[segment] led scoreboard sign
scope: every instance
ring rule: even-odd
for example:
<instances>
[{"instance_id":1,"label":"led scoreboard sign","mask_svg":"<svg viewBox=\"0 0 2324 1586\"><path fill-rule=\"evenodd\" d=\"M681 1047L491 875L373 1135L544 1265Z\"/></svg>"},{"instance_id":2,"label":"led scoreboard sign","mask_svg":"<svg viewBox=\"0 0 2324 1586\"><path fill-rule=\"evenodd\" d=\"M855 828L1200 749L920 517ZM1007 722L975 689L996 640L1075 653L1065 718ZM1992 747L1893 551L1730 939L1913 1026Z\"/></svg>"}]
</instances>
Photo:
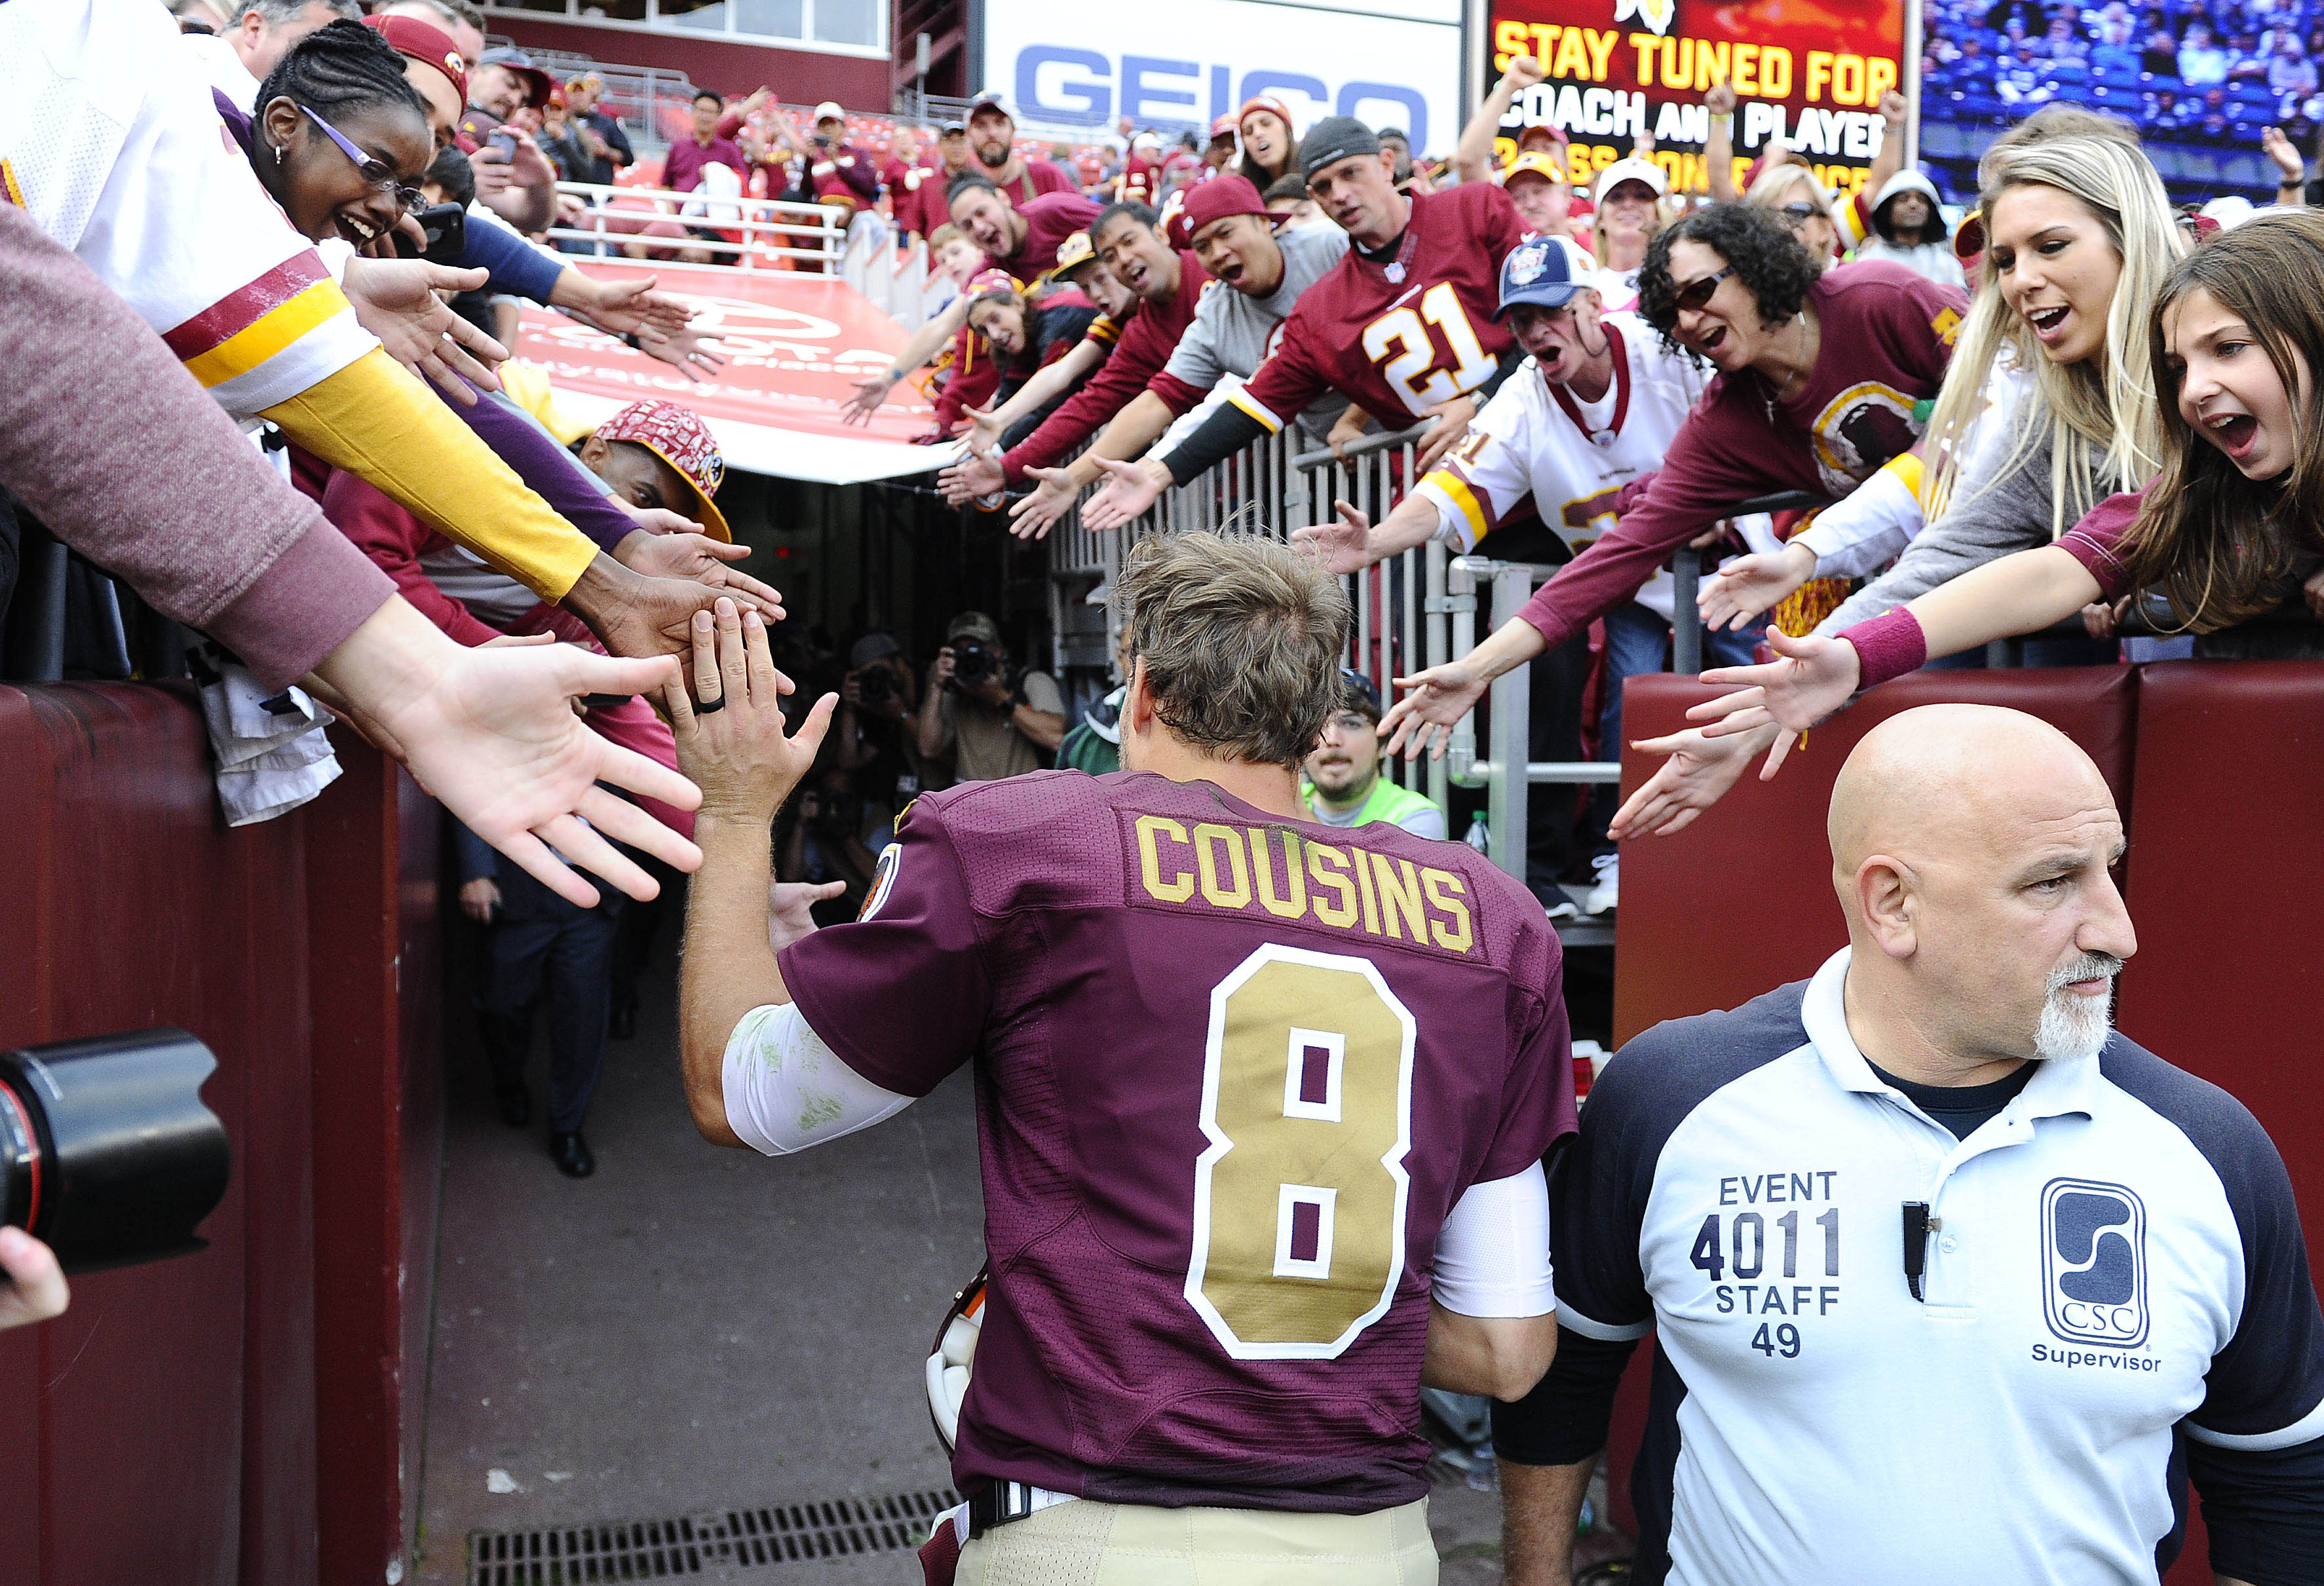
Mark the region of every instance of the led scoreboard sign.
<instances>
[{"instance_id":1,"label":"led scoreboard sign","mask_svg":"<svg viewBox=\"0 0 2324 1586\"><path fill-rule=\"evenodd\" d=\"M1746 167L1777 137L1807 158L1827 186L1845 194L1860 188L1886 131L1877 107L1884 91L1908 88L1905 67L1906 0L1491 0L1489 74L1497 77L1515 56L1532 55L1547 79L1520 96L1500 128L1507 140L1529 124L1553 124L1569 136L1571 170L1577 183L1630 152L1639 134L1652 134L1654 154L1679 190L1706 188L1701 156L1711 128L1703 95L1722 81L1734 88L1738 103L1730 134L1738 183Z\"/></svg>"}]
</instances>

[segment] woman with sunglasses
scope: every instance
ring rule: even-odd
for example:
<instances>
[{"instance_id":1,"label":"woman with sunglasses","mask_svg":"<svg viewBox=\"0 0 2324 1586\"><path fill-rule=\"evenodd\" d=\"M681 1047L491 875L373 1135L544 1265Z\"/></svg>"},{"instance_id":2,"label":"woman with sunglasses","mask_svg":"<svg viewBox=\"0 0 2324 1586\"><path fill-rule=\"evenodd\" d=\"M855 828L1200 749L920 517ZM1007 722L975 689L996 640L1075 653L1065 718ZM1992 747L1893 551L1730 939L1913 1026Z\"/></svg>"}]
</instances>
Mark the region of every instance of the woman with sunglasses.
<instances>
[{"instance_id":1,"label":"woman with sunglasses","mask_svg":"<svg viewBox=\"0 0 2324 1586\"><path fill-rule=\"evenodd\" d=\"M1750 498L1788 490L1844 494L1919 439L1916 404L1938 392L1966 305L1962 296L1892 263L1874 263L1821 270L1785 225L1756 205L1713 205L1676 222L1652 243L1640 275L1640 313L1668 342L1711 365L1718 374L1673 440L1660 472L1628 488L1615 527L1563 566L1514 619L1459 660L1395 681L1408 691L1382 723L1393 747L1442 753L1452 727L1483 695L1492 678L1562 643L1628 599L1679 549Z\"/></svg>"},{"instance_id":2,"label":"woman with sunglasses","mask_svg":"<svg viewBox=\"0 0 2324 1586\"><path fill-rule=\"evenodd\" d=\"M1811 258L1825 268L1837 262L1840 254L1840 230L1833 217L1831 197L1808 166L1788 161L1769 167L1749 186L1744 202L1770 210L1788 226L1806 248Z\"/></svg>"}]
</instances>

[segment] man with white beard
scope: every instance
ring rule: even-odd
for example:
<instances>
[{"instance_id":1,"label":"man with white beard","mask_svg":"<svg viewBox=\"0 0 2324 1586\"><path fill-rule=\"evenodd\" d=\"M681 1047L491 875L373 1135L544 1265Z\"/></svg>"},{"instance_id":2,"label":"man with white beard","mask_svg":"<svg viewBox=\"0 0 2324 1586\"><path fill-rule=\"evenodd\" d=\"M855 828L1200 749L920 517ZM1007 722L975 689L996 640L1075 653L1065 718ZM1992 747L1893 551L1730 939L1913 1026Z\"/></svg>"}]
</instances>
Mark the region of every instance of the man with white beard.
<instances>
[{"instance_id":1,"label":"man with white beard","mask_svg":"<svg viewBox=\"0 0 2324 1586\"><path fill-rule=\"evenodd\" d=\"M1836 780L1828 819L1834 878L1850 942L1814 975L1730 1010L1663 1024L1626 1046L1593 1086L1577 1139L1552 1169L1553 1249L1561 1340L1551 1371L1523 1402L1494 1406L1510 1586L1569 1581L1575 1517L1600 1453L1623 1361L1650 1327L1657 1333L1653 1419L1633 1472L1641 1582L1932 1586L1970 1581L2153 1582L2179 1548L2177 1450L2200 1496L2220 1582L2324 1580L2324 1336L2289 1178L2271 1141L2240 1102L2109 1030L2112 987L2136 939L2112 874L2126 844L2110 790L2088 755L2055 728L2014 710L1950 704L1900 713L1864 736Z\"/></svg>"}]
</instances>

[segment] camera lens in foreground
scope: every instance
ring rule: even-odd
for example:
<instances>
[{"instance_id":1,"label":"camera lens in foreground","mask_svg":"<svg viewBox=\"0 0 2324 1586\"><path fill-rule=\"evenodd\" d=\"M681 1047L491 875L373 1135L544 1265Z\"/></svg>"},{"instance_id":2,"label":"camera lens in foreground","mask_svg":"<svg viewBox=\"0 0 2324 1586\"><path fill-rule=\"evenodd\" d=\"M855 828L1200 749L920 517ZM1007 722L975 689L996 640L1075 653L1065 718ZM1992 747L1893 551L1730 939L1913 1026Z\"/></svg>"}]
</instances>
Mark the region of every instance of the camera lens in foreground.
<instances>
[{"instance_id":1,"label":"camera lens in foreground","mask_svg":"<svg viewBox=\"0 0 2324 1586\"><path fill-rule=\"evenodd\" d=\"M220 1201L229 1179L231 1154L225 1126L202 1102L198 1092L217 1064L207 1047L182 1029L164 1028L0 1052L0 1222L23 1228L52 1247L67 1272L81 1272L157 1259L206 1248L194 1231Z\"/></svg>"}]
</instances>

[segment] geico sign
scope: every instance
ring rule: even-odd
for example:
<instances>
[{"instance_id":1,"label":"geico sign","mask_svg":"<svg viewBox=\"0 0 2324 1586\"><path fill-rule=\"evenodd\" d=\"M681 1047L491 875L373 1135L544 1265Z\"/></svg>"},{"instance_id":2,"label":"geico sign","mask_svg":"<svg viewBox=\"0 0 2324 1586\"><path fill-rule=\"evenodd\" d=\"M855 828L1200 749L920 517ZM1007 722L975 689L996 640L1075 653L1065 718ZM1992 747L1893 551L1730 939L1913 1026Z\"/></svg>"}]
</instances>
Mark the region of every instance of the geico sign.
<instances>
[{"instance_id":1,"label":"geico sign","mask_svg":"<svg viewBox=\"0 0 2324 1586\"><path fill-rule=\"evenodd\" d=\"M1140 126L1204 126L1257 96L1301 97L1311 103L1301 127L1324 114L1356 115L1369 122L1405 125L1416 151L1431 147L1427 100L1421 89L1406 85L1351 78L1333 86L1312 69L1256 68L1105 52L1061 45L1032 43L1019 50L1010 76L1017 111L1023 120L1080 126L1102 126L1121 115Z\"/></svg>"}]
</instances>

